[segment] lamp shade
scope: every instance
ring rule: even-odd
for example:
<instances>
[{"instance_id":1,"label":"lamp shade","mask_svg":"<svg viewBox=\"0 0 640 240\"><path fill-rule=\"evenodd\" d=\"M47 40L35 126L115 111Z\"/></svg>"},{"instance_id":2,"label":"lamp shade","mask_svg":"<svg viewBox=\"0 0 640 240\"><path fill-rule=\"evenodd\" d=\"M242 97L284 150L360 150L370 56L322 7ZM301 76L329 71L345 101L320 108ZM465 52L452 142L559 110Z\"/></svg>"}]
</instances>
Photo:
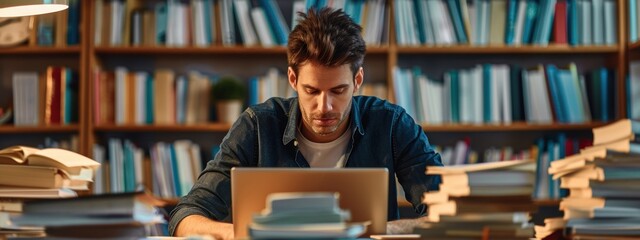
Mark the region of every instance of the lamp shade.
<instances>
[{"instance_id":1,"label":"lamp shade","mask_svg":"<svg viewBox=\"0 0 640 240\"><path fill-rule=\"evenodd\" d=\"M68 0L0 0L0 17L17 17L26 16L37 15L55 12L64 10L68 8Z\"/></svg>"}]
</instances>

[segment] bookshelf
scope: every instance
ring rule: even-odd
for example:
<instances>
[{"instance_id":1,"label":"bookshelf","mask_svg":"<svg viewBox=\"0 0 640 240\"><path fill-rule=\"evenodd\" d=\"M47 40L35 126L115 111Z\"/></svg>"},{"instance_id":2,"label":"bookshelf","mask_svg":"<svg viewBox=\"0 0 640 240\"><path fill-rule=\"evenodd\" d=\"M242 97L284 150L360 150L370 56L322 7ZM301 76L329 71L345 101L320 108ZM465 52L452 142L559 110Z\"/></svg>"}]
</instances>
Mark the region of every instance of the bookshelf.
<instances>
[{"instance_id":1,"label":"bookshelf","mask_svg":"<svg viewBox=\"0 0 640 240\"><path fill-rule=\"evenodd\" d=\"M206 47L122 46L95 45L95 17L96 3L105 3L106 1L82 1L81 12L81 40L78 46L52 47L22 46L0 49L0 73L3 77L1 88L3 92L10 92L10 75L15 69L35 70L42 71L47 65L64 63L79 73L78 123L69 125L59 126L16 127L8 125L0 126L1 144L8 145L23 143L12 138L43 138L49 135L78 135L80 146L79 151L88 156L93 156L93 145L97 143L105 145L110 137L130 139L145 150L154 142L190 139L202 145L202 152L209 152L209 147L221 141L231 125L211 121L191 125L173 125L97 124L94 120L94 71L99 68L112 72L116 66L125 66L131 71L153 71L160 68L170 68L180 75L195 70L219 74L233 74L245 81L253 76L265 74L270 66L286 71L286 48L282 46L267 47L255 46L248 47L240 45L226 46L216 43ZM627 21L626 0L615 0L617 17L617 42L613 45L572 46L563 44L509 46L441 45L425 46L407 46L399 44L396 39L395 5L393 0L385 0L387 17L384 24L388 29L386 41L376 46L367 46L367 55L365 59L365 82L381 83L388 87L388 100L396 102L393 80L393 68L397 66L405 68L420 66L428 75L437 76L452 68L468 68L482 63L501 64L515 63L527 67L542 63L562 65L575 61L583 71L604 65L618 72L615 84L619 90L624 88L628 59L640 52L640 43L627 43L626 27ZM451 145L457 140L466 137L483 142L477 145L481 148L511 144L522 149L531 145L535 139L550 134L565 132L570 136L590 138L590 129L606 123L597 121L575 124L554 122L545 124L530 124L519 120L509 124L435 124L421 123L432 144ZM626 116L625 93L621 92L615 98L615 120ZM292 10L291 1L277 0L288 25L290 24ZM159 1L132 0L146 6ZM0 105L6 105L9 101L0 98ZM211 154L207 153L204 157L209 159Z\"/></svg>"}]
</instances>

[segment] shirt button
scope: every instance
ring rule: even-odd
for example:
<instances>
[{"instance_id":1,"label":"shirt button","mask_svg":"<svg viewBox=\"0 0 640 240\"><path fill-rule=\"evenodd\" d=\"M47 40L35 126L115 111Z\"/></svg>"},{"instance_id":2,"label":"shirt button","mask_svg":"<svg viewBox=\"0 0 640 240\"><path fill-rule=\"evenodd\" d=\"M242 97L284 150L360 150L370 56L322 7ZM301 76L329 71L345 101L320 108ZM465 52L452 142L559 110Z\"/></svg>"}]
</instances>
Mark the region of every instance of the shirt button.
<instances>
[{"instance_id":1,"label":"shirt button","mask_svg":"<svg viewBox=\"0 0 640 240\"><path fill-rule=\"evenodd\" d=\"M296 140L294 140L294 143L293 143L296 148L298 145L298 141Z\"/></svg>"}]
</instances>

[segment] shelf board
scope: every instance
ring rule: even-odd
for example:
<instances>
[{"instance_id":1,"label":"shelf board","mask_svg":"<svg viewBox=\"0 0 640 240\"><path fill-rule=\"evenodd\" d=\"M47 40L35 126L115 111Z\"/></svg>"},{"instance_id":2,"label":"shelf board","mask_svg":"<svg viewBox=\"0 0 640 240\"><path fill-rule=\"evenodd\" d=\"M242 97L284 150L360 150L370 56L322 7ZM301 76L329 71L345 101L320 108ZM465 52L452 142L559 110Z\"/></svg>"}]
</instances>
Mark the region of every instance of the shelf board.
<instances>
[{"instance_id":1,"label":"shelf board","mask_svg":"<svg viewBox=\"0 0 640 240\"><path fill-rule=\"evenodd\" d=\"M0 55L17 54L39 54L37 55L48 54L52 55L59 54L79 54L81 49L80 46L55 47L42 47L38 46L34 47L26 46L17 46L19 47L5 48L0 49Z\"/></svg>"},{"instance_id":2,"label":"shelf board","mask_svg":"<svg viewBox=\"0 0 640 240\"><path fill-rule=\"evenodd\" d=\"M95 50L97 54L154 54L158 55L167 54L241 54L286 54L286 48L279 46L267 48L263 47L251 47L237 46L225 47L221 46L211 47L154 47L143 46L139 47L96 47Z\"/></svg>"},{"instance_id":3,"label":"shelf board","mask_svg":"<svg viewBox=\"0 0 640 240\"><path fill-rule=\"evenodd\" d=\"M640 49L640 41L635 41L637 42L630 43L628 46L628 50L634 51Z\"/></svg>"},{"instance_id":4,"label":"shelf board","mask_svg":"<svg viewBox=\"0 0 640 240\"><path fill-rule=\"evenodd\" d=\"M23 133L56 133L75 132L79 131L79 126L76 124L69 125L47 126L24 126L4 125L0 126L0 133L18 133L22 134Z\"/></svg>"},{"instance_id":5,"label":"shelf board","mask_svg":"<svg viewBox=\"0 0 640 240\"><path fill-rule=\"evenodd\" d=\"M532 46L487 46L485 47L479 46L459 45L457 46L440 46L428 47L424 46L414 47L398 47L396 51L400 54L426 54L430 53L435 54L542 54L563 54L568 53L572 54L581 53L617 53L619 49L618 45L610 46L595 46L581 47L583 46L574 47L567 45Z\"/></svg>"},{"instance_id":6,"label":"shelf board","mask_svg":"<svg viewBox=\"0 0 640 240\"><path fill-rule=\"evenodd\" d=\"M189 125L103 125L94 127L94 131L107 132L202 132L225 132L229 130L231 125L223 123L209 123L211 124Z\"/></svg>"},{"instance_id":7,"label":"shelf board","mask_svg":"<svg viewBox=\"0 0 640 240\"><path fill-rule=\"evenodd\" d=\"M286 54L286 47L281 46L269 47L262 47L258 46L254 47L234 46L228 47L221 46L207 47L154 47L143 46L139 47L96 47L95 52L99 54L155 54L159 55L166 54L232 54L236 55L251 54L253 55L258 54ZM367 54L381 54L388 53L388 47L372 46L367 48Z\"/></svg>"},{"instance_id":8,"label":"shelf board","mask_svg":"<svg viewBox=\"0 0 640 240\"><path fill-rule=\"evenodd\" d=\"M423 129L428 132L485 132L498 131L502 132L507 131L565 131L588 130L597 127L603 126L606 123L599 122L595 122L580 124L566 124L562 123L542 124L530 124L523 122L517 122L507 125L483 125L461 124L452 124L438 125L422 124Z\"/></svg>"}]
</instances>

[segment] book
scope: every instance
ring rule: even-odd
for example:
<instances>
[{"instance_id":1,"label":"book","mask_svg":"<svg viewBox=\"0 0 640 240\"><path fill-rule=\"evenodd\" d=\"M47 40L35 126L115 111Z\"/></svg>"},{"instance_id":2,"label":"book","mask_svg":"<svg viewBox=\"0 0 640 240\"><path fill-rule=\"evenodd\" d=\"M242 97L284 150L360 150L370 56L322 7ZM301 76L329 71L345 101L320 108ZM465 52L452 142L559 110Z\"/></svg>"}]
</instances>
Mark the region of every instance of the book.
<instances>
[{"instance_id":1,"label":"book","mask_svg":"<svg viewBox=\"0 0 640 240\"><path fill-rule=\"evenodd\" d=\"M79 175L75 176L67 173L54 167L28 166L29 165L8 165L0 165L0 185L23 187L46 188L69 188L75 190L88 190L88 185L92 180L92 174ZM90 170L88 173L92 173Z\"/></svg>"},{"instance_id":2,"label":"book","mask_svg":"<svg viewBox=\"0 0 640 240\"><path fill-rule=\"evenodd\" d=\"M11 218L15 224L29 226L68 226L91 225L130 224L138 223L143 224L164 222L164 218L155 207L165 206L165 202L155 198L151 195L144 192L131 192L125 193L81 196L76 198L37 200L24 203L22 214Z\"/></svg>"},{"instance_id":3,"label":"book","mask_svg":"<svg viewBox=\"0 0 640 240\"><path fill-rule=\"evenodd\" d=\"M80 175L91 174L101 165L93 160L80 154L68 150L56 148L39 149L25 146L13 146L0 150L0 164L27 165L33 166L52 167L57 168L71 175Z\"/></svg>"},{"instance_id":4,"label":"book","mask_svg":"<svg viewBox=\"0 0 640 240\"><path fill-rule=\"evenodd\" d=\"M431 175L438 175L458 173L471 172L491 170L504 169L509 169L513 170L522 169L530 169L535 166L534 161L532 160L513 160L509 161L494 162L471 164L450 166L443 166L445 167L437 166L431 166L427 167L426 174Z\"/></svg>"},{"instance_id":5,"label":"book","mask_svg":"<svg viewBox=\"0 0 640 240\"><path fill-rule=\"evenodd\" d=\"M77 193L72 190L66 188L50 189L27 188L9 187L2 187L0 190L0 198L19 198L30 199L35 198L39 199L48 198L65 198L76 197Z\"/></svg>"}]
</instances>

